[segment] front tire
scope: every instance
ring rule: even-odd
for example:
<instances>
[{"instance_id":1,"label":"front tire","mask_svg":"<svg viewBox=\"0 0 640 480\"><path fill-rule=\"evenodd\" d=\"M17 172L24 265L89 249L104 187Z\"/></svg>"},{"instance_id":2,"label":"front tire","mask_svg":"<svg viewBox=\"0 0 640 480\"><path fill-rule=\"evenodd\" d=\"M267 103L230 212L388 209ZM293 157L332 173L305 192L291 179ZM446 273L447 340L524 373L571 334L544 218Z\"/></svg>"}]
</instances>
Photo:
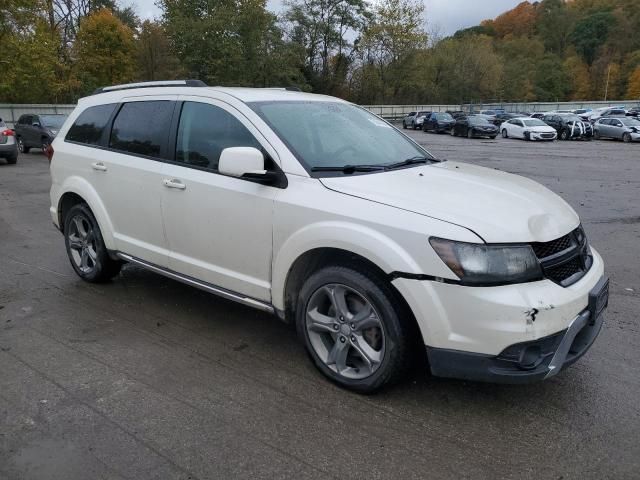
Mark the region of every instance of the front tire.
<instances>
[{"instance_id":1,"label":"front tire","mask_svg":"<svg viewBox=\"0 0 640 480\"><path fill-rule=\"evenodd\" d=\"M404 120L403 122L403 129L407 129L407 126Z\"/></svg>"},{"instance_id":2,"label":"front tire","mask_svg":"<svg viewBox=\"0 0 640 480\"><path fill-rule=\"evenodd\" d=\"M67 253L72 266L79 277L88 282L99 283L108 281L120 272L122 262L110 258L102 237L100 229L94 216L86 204L77 204L70 209L64 220L64 234Z\"/></svg>"},{"instance_id":3,"label":"front tire","mask_svg":"<svg viewBox=\"0 0 640 480\"><path fill-rule=\"evenodd\" d=\"M629 133L625 133L622 138L623 142L626 143L630 143L632 139L630 134Z\"/></svg>"},{"instance_id":4,"label":"front tire","mask_svg":"<svg viewBox=\"0 0 640 480\"><path fill-rule=\"evenodd\" d=\"M564 129L562 130L561 131L559 137L561 140L565 141L569 139L569 134L568 130Z\"/></svg>"},{"instance_id":5,"label":"front tire","mask_svg":"<svg viewBox=\"0 0 640 480\"><path fill-rule=\"evenodd\" d=\"M407 320L411 316L398 310L399 301L387 281L368 271L359 271L349 267L330 266L317 271L305 281L299 293L296 308L296 325L298 334L316 367L333 382L344 388L363 393L372 393L384 386L399 379L406 370L411 349L411 338L416 339Z\"/></svg>"},{"instance_id":6,"label":"front tire","mask_svg":"<svg viewBox=\"0 0 640 480\"><path fill-rule=\"evenodd\" d=\"M506 139L508 138L508 134L506 129L502 129L502 137Z\"/></svg>"},{"instance_id":7,"label":"front tire","mask_svg":"<svg viewBox=\"0 0 640 480\"><path fill-rule=\"evenodd\" d=\"M467 137L470 139L474 138L473 137L473 128L472 130L471 128L467 130Z\"/></svg>"},{"instance_id":8,"label":"front tire","mask_svg":"<svg viewBox=\"0 0 640 480\"><path fill-rule=\"evenodd\" d=\"M23 140L22 137L18 137L18 149L20 153L28 154L30 150L30 147L28 147L25 145Z\"/></svg>"}]
</instances>

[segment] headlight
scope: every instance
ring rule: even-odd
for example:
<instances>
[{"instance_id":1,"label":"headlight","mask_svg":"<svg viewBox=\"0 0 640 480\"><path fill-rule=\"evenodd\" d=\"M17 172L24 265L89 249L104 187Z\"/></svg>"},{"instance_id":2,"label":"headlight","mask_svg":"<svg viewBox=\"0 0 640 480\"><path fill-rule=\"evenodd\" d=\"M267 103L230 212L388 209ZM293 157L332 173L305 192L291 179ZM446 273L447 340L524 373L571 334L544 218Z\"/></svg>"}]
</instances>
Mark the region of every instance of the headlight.
<instances>
[{"instance_id":1,"label":"headlight","mask_svg":"<svg viewBox=\"0 0 640 480\"><path fill-rule=\"evenodd\" d=\"M431 245L442 260L459 278L463 285L482 285L486 286L519 283L543 279L541 267L533 250L529 245L496 245L476 244L452 241L433 237L429 240Z\"/></svg>"}]
</instances>

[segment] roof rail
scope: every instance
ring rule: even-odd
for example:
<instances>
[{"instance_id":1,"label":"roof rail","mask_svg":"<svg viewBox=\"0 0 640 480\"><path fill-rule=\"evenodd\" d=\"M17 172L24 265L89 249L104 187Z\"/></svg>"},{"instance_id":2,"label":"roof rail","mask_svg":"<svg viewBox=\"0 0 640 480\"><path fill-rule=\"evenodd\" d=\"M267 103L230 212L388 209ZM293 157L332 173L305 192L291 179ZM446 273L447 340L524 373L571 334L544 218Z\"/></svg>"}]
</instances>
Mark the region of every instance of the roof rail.
<instances>
[{"instance_id":1,"label":"roof rail","mask_svg":"<svg viewBox=\"0 0 640 480\"><path fill-rule=\"evenodd\" d=\"M207 87L207 84L200 80L192 80L179 80L157 81L142 82L125 84L103 87L97 89L91 94L94 95L114 91L133 89L141 88L162 87Z\"/></svg>"}]
</instances>

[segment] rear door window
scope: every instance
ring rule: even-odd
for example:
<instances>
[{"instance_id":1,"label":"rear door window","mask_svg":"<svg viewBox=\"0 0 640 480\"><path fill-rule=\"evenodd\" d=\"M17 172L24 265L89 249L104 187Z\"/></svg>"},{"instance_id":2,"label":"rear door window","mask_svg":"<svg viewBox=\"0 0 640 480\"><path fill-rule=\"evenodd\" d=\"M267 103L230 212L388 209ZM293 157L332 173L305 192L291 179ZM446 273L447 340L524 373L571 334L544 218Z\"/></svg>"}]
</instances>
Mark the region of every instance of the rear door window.
<instances>
[{"instance_id":1,"label":"rear door window","mask_svg":"<svg viewBox=\"0 0 640 480\"><path fill-rule=\"evenodd\" d=\"M109 147L119 151L156 158L160 158L168 138L171 120L175 102L166 100L159 100L155 101L145 101L125 103L118 113L114 121L109 142Z\"/></svg>"},{"instance_id":2,"label":"rear door window","mask_svg":"<svg viewBox=\"0 0 640 480\"><path fill-rule=\"evenodd\" d=\"M113 112L116 108L116 104L106 104L87 108L75 121L69 130L64 140L67 141L89 145L102 145L101 140L105 129Z\"/></svg>"}]
</instances>

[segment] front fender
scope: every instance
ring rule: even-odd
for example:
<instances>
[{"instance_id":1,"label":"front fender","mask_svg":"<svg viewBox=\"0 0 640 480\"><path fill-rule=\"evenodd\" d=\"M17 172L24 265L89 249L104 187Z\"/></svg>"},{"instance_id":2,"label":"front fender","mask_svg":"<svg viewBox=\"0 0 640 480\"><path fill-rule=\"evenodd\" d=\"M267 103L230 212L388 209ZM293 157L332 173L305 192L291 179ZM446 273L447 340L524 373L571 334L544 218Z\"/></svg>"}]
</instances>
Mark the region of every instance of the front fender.
<instances>
[{"instance_id":1,"label":"front fender","mask_svg":"<svg viewBox=\"0 0 640 480\"><path fill-rule=\"evenodd\" d=\"M97 192L89 182L80 176L71 176L66 178L59 189L58 208L58 213L60 210L60 203L65 193L73 193L81 197L87 203L98 223L105 245L108 250L116 250L113 234L113 225L104 205ZM61 224L64 220L60 219Z\"/></svg>"},{"instance_id":2,"label":"front fender","mask_svg":"<svg viewBox=\"0 0 640 480\"><path fill-rule=\"evenodd\" d=\"M308 225L289 236L280 247L274 256L272 268L272 303L278 309L283 311L285 302L284 296L287 277L291 267L300 256L312 250L320 248L334 248L354 253L367 259L375 264L386 273L397 271L416 273L420 273L420 266L403 247L389 237L369 227L338 221L325 221Z\"/></svg>"}]
</instances>

